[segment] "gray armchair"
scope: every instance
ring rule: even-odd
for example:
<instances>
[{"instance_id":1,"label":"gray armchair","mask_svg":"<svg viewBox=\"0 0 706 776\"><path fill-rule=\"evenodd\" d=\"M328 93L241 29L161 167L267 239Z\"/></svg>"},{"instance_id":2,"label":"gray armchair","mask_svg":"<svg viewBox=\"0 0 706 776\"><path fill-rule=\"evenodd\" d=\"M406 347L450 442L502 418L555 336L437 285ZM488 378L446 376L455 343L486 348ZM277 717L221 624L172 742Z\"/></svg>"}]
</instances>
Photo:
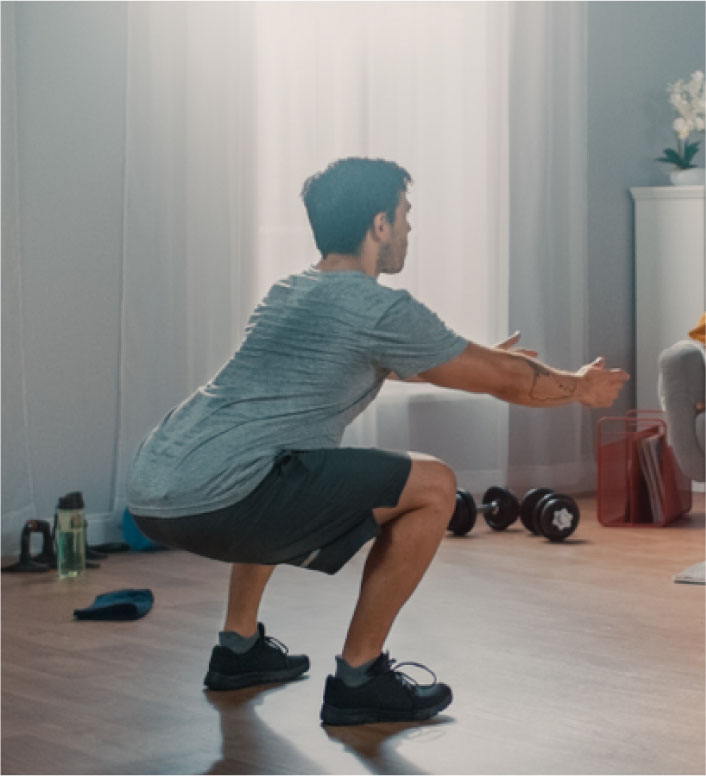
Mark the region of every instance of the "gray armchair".
<instances>
[{"instance_id":1,"label":"gray armchair","mask_svg":"<svg viewBox=\"0 0 706 776\"><path fill-rule=\"evenodd\" d=\"M670 443L678 463L685 475L694 481L703 482L706 478L706 461L704 440L706 351L703 346L685 339L665 349L659 356L659 385L658 390L669 430Z\"/></svg>"}]
</instances>

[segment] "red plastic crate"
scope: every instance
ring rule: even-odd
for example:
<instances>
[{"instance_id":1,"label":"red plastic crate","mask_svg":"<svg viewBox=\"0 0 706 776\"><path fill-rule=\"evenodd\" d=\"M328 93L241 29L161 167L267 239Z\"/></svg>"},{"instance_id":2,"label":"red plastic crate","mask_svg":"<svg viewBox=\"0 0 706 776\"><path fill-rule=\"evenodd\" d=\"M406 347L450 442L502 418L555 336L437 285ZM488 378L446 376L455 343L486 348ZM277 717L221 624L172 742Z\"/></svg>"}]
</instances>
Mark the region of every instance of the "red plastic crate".
<instances>
[{"instance_id":1,"label":"red plastic crate","mask_svg":"<svg viewBox=\"0 0 706 776\"><path fill-rule=\"evenodd\" d=\"M667 426L662 412L650 410L634 410L621 417L606 417L599 420L596 428L597 484L597 510L599 522L605 526L643 526L662 527L668 525L690 510L692 505L691 482L680 470L668 441ZM646 446L654 451L652 456L643 454Z\"/></svg>"}]
</instances>

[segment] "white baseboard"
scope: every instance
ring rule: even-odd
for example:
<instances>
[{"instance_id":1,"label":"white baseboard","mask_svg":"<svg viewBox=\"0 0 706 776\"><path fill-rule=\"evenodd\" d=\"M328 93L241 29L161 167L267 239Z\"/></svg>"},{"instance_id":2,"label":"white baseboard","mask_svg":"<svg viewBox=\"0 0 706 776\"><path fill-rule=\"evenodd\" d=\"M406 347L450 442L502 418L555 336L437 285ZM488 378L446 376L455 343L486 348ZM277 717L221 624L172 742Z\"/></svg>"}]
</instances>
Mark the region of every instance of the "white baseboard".
<instances>
[{"instance_id":1,"label":"white baseboard","mask_svg":"<svg viewBox=\"0 0 706 776\"><path fill-rule=\"evenodd\" d=\"M596 476L595 465L591 462L576 462L558 465L539 465L512 467L506 472L498 470L455 470L458 486L467 489L473 494L479 496L490 486L508 487L520 500L529 489L544 487L572 495L594 492L596 487Z\"/></svg>"},{"instance_id":2,"label":"white baseboard","mask_svg":"<svg viewBox=\"0 0 706 776\"><path fill-rule=\"evenodd\" d=\"M87 515L88 528L87 533L88 545L96 545L106 543L120 542L124 541L122 526L122 513L105 513L99 514Z\"/></svg>"},{"instance_id":3,"label":"white baseboard","mask_svg":"<svg viewBox=\"0 0 706 776\"><path fill-rule=\"evenodd\" d=\"M508 480L509 486L520 498L530 489L545 487L571 495L581 494L596 491L596 470L595 463L590 460L544 465L540 464L521 466L511 466L508 472Z\"/></svg>"},{"instance_id":4,"label":"white baseboard","mask_svg":"<svg viewBox=\"0 0 706 776\"><path fill-rule=\"evenodd\" d=\"M505 474L498 470L479 470L471 471L455 470L458 487L463 488L469 491L473 494L479 496L490 487L495 486L506 487Z\"/></svg>"}]
</instances>

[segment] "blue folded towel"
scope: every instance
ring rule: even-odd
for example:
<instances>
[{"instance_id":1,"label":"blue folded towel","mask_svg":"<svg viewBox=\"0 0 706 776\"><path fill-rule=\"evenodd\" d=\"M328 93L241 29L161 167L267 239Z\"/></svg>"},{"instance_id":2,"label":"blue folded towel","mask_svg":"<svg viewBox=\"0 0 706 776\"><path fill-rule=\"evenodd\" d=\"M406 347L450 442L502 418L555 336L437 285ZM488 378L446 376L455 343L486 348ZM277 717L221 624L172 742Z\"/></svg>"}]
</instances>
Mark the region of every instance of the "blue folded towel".
<instances>
[{"instance_id":1,"label":"blue folded towel","mask_svg":"<svg viewBox=\"0 0 706 776\"><path fill-rule=\"evenodd\" d=\"M86 608L74 610L74 616L80 620L132 620L140 618L149 612L153 604L154 599L151 589L122 589L98 595L92 605Z\"/></svg>"}]
</instances>

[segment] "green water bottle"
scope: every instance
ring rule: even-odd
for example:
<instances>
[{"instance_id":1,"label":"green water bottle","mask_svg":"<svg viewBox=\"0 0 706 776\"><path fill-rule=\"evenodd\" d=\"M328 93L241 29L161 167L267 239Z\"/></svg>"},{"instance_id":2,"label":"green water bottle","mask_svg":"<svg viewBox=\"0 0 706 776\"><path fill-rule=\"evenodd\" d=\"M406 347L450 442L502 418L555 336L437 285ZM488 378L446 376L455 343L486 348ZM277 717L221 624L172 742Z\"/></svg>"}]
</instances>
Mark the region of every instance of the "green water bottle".
<instances>
[{"instance_id":1,"label":"green water bottle","mask_svg":"<svg viewBox=\"0 0 706 776\"><path fill-rule=\"evenodd\" d=\"M81 492L72 492L58 500L57 509L55 517L55 538L58 574L59 578L69 578L76 577L85 571L86 565L86 528L83 497Z\"/></svg>"}]
</instances>

